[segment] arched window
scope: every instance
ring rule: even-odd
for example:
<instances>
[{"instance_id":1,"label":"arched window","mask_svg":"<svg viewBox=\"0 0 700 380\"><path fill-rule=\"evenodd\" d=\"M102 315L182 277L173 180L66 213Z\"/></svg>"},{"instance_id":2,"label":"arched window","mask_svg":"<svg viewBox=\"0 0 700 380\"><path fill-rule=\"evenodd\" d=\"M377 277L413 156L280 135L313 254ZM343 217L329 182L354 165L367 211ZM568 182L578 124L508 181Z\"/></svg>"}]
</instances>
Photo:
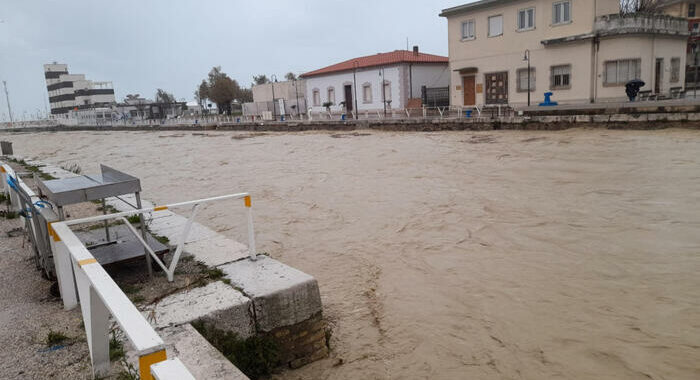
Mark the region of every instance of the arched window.
<instances>
[{"instance_id":1,"label":"arched window","mask_svg":"<svg viewBox=\"0 0 700 380\"><path fill-rule=\"evenodd\" d=\"M371 84L369 83L364 83L362 87L363 89L362 93L363 95L363 103L367 104L368 103L372 103L372 91Z\"/></svg>"},{"instance_id":2,"label":"arched window","mask_svg":"<svg viewBox=\"0 0 700 380\"><path fill-rule=\"evenodd\" d=\"M390 103L392 99L391 86L391 82L389 81L384 81L384 95L383 93L384 98L388 105Z\"/></svg>"}]
</instances>

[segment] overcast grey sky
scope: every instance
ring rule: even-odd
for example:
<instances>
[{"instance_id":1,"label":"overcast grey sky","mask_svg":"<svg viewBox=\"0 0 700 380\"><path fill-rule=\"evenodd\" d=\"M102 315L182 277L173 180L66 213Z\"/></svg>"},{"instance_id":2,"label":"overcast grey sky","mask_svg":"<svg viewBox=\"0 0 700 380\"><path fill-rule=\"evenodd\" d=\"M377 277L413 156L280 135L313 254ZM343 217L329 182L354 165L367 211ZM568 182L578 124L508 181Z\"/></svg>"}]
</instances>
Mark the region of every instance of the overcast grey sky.
<instances>
[{"instance_id":1,"label":"overcast grey sky","mask_svg":"<svg viewBox=\"0 0 700 380\"><path fill-rule=\"evenodd\" d=\"M422 52L447 55L446 20L437 16L441 9L473 0L408 1L395 0L357 1L316 0L297 2L278 0L241 1L123 0L104 1L42 0L0 0L0 79L7 81L14 116L34 114L48 103L42 64L54 61L69 64L69 72L85 74L88 79L113 81L118 101L131 92L151 98L158 87L173 92L176 98L191 100L195 88L213 66L218 65L241 85L250 86L254 74L277 74L281 79L286 72L302 73L354 57L405 48L407 37L411 46L419 45ZM0 96L0 121L8 116L3 92Z\"/></svg>"}]
</instances>

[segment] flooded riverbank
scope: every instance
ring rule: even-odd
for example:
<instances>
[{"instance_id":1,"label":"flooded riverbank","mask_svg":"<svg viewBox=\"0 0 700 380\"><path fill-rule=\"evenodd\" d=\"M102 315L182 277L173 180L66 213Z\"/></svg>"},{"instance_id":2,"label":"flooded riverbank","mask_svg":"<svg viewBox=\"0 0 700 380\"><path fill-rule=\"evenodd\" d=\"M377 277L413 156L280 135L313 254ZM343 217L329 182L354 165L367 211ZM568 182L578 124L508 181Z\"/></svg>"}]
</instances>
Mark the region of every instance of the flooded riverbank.
<instances>
[{"instance_id":1,"label":"flooded riverbank","mask_svg":"<svg viewBox=\"0 0 700 380\"><path fill-rule=\"evenodd\" d=\"M15 153L56 164L78 163L86 173L97 172L100 162L141 178L144 197L160 204L242 191L252 192L259 250L318 278L327 318L333 327L332 357L278 377L285 379L506 378L692 379L700 377L700 324L700 297L700 132L684 130L619 131L574 129L560 132L527 132L521 131L413 133L375 132L300 133L180 132L68 132L0 135L1 139L13 141ZM197 221L246 242L242 204L207 207Z\"/></svg>"}]
</instances>

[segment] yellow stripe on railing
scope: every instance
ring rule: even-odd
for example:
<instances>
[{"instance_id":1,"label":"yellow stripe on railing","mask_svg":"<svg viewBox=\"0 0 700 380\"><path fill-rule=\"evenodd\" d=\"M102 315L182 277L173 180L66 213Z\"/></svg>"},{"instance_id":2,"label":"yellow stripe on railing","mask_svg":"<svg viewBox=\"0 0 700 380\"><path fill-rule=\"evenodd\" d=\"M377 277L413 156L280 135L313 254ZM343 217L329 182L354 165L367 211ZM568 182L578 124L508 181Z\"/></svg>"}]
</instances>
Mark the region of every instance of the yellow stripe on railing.
<instances>
[{"instance_id":1,"label":"yellow stripe on railing","mask_svg":"<svg viewBox=\"0 0 700 380\"><path fill-rule=\"evenodd\" d=\"M81 267L85 265L97 263L97 260L94 258L89 258L91 259L86 259L78 261L78 265Z\"/></svg>"},{"instance_id":2,"label":"yellow stripe on railing","mask_svg":"<svg viewBox=\"0 0 700 380\"><path fill-rule=\"evenodd\" d=\"M167 360L166 350L161 350L153 353L149 354L139 357L139 372L141 380L154 380L150 370L151 365L160 362Z\"/></svg>"},{"instance_id":3,"label":"yellow stripe on railing","mask_svg":"<svg viewBox=\"0 0 700 380\"><path fill-rule=\"evenodd\" d=\"M161 211L166 210L169 208L166 206L157 206L159 207L154 207L154 211Z\"/></svg>"},{"instance_id":4,"label":"yellow stripe on railing","mask_svg":"<svg viewBox=\"0 0 700 380\"><path fill-rule=\"evenodd\" d=\"M249 208L252 207L252 203L251 196L246 196L244 197L245 207Z\"/></svg>"}]
</instances>

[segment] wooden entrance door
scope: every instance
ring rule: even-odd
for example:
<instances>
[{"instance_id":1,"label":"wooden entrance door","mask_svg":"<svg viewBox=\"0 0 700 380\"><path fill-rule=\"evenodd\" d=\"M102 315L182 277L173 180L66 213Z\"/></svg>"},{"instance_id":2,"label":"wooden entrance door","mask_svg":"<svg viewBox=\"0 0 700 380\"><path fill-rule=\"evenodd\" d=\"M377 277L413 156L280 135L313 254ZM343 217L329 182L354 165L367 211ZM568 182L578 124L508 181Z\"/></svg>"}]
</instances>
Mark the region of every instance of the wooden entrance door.
<instances>
[{"instance_id":1,"label":"wooden entrance door","mask_svg":"<svg viewBox=\"0 0 700 380\"><path fill-rule=\"evenodd\" d=\"M663 58L657 58L655 64L655 77L654 92L657 94L661 93L661 88L663 68Z\"/></svg>"},{"instance_id":2,"label":"wooden entrance door","mask_svg":"<svg viewBox=\"0 0 700 380\"><path fill-rule=\"evenodd\" d=\"M345 101L345 106L347 111L349 112L353 110L354 102L353 104L352 87L351 85L346 85L345 87L344 85Z\"/></svg>"},{"instance_id":3,"label":"wooden entrance door","mask_svg":"<svg viewBox=\"0 0 700 380\"><path fill-rule=\"evenodd\" d=\"M485 104L508 104L508 72L497 72L493 73L485 74Z\"/></svg>"},{"instance_id":4,"label":"wooden entrance door","mask_svg":"<svg viewBox=\"0 0 700 380\"><path fill-rule=\"evenodd\" d=\"M465 76L463 78L463 82L464 106L472 106L476 104L475 80L475 76Z\"/></svg>"}]
</instances>

